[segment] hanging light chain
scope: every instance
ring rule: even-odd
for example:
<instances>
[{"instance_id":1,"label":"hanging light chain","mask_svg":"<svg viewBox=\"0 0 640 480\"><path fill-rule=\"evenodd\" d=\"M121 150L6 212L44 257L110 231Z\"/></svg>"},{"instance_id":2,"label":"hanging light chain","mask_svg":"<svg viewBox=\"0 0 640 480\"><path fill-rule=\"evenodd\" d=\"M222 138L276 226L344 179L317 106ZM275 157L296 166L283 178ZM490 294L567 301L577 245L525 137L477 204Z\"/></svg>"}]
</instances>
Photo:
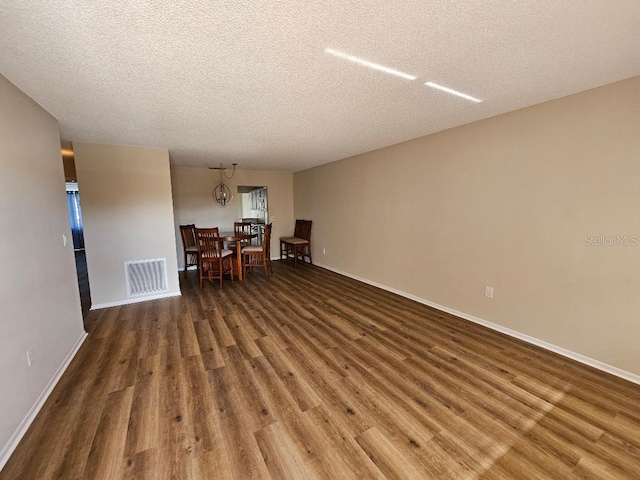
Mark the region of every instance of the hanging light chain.
<instances>
[{"instance_id":1,"label":"hanging light chain","mask_svg":"<svg viewBox=\"0 0 640 480\"><path fill-rule=\"evenodd\" d=\"M222 163L218 164L221 166L217 167L209 167L209 169L215 170L219 170L221 174L221 179L223 174L228 179L232 179L235 173L237 164L236 162L232 163L233 169L230 177L226 173L226 167L224 167Z\"/></svg>"},{"instance_id":2,"label":"hanging light chain","mask_svg":"<svg viewBox=\"0 0 640 480\"><path fill-rule=\"evenodd\" d=\"M226 169L222 169L222 173L224 174L227 179L232 179L235 173L237 163L232 163L233 169L231 175L232 176L227 176L226 171ZM222 168L222 163L221 166Z\"/></svg>"}]
</instances>

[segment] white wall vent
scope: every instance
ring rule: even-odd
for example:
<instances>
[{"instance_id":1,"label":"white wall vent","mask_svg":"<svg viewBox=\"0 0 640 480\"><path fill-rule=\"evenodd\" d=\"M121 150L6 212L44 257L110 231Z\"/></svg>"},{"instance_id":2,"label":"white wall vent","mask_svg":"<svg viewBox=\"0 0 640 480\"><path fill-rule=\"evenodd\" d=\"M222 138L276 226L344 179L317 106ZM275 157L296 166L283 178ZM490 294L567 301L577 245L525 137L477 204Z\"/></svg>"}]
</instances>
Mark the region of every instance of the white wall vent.
<instances>
[{"instance_id":1,"label":"white wall vent","mask_svg":"<svg viewBox=\"0 0 640 480\"><path fill-rule=\"evenodd\" d=\"M161 258L157 259L151 259L138 261L124 262L127 293L128 297L133 297L160 293L168 291L168 283L166 263L166 258Z\"/></svg>"}]
</instances>

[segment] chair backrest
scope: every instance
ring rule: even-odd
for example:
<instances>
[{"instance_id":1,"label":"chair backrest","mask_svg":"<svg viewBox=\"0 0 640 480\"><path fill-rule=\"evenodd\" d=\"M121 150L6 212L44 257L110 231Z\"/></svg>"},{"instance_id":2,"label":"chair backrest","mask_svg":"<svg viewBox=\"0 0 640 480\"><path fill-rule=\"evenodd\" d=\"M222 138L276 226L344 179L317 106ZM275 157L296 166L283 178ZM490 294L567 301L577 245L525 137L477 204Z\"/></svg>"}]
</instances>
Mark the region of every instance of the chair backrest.
<instances>
[{"instance_id":1,"label":"chair backrest","mask_svg":"<svg viewBox=\"0 0 640 480\"><path fill-rule=\"evenodd\" d=\"M244 222L234 222L234 232L236 235L241 234L252 234L252 223L243 221ZM242 240L241 241L242 246L249 245L251 244L251 238L247 238Z\"/></svg>"},{"instance_id":2,"label":"chair backrest","mask_svg":"<svg viewBox=\"0 0 640 480\"><path fill-rule=\"evenodd\" d=\"M201 260L202 261L213 259L220 258L222 249L218 226L213 228L196 228L196 234L197 244Z\"/></svg>"},{"instance_id":3,"label":"chair backrest","mask_svg":"<svg viewBox=\"0 0 640 480\"><path fill-rule=\"evenodd\" d=\"M312 220L305 220L297 219L295 227L294 236L295 237L307 240L310 240L311 234Z\"/></svg>"},{"instance_id":4,"label":"chair backrest","mask_svg":"<svg viewBox=\"0 0 640 480\"><path fill-rule=\"evenodd\" d=\"M234 233L237 234L251 234L252 223L250 222L235 222L234 225Z\"/></svg>"},{"instance_id":5,"label":"chair backrest","mask_svg":"<svg viewBox=\"0 0 640 480\"><path fill-rule=\"evenodd\" d=\"M269 261L271 257L270 254L271 234L272 228L272 224L268 224L264 226L263 245L264 256L267 261Z\"/></svg>"},{"instance_id":6,"label":"chair backrest","mask_svg":"<svg viewBox=\"0 0 640 480\"><path fill-rule=\"evenodd\" d=\"M194 223L189 225L180 225L180 230L183 244L184 248L196 246L196 228Z\"/></svg>"}]
</instances>

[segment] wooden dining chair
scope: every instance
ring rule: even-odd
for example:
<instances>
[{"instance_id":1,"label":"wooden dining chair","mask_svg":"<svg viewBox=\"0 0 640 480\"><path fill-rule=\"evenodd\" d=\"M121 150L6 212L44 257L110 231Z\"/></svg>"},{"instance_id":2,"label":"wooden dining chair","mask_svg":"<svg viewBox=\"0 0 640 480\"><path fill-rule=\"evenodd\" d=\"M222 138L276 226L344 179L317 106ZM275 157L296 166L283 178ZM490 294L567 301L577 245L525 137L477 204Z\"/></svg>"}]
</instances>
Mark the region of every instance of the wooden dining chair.
<instances>
[{"instance_id":1,"label":"wooden dining chair","mask_svg":"<svg viewBox=\"0 0 640 480\"><path fill-rule=\"evenodd\" d=\"M267 278L273 274L270 253L270 247L272 224L266 224L264 230L263 241L262 245L250 245L243 248L242 252L244 260L244 272L246 277L247 270L252 271L253 267L263 267Z\"/></svg>"},{"instance_id":2,"label":"wooden dining chair","mask_svg":"<svg viewBox=\"0 0 640 480\"><path fill-rule=\"evenodd\" d=\"M224 248L221 241L218 228L216 228L196 229L196 236L198 248L200 265L199 264L200 276L200 288L202 288L204 279L211 281L215 279L219 279L221 289L223 286L223 278L224 274L230 274L233 282L233 251Z\"/></svg>"},{"instance_id":3,"label":"wooden dining chair","mask_svg":"<svg viewBox=\"0 0 640 480\"><path fill-rule=\"evenodd\" d=\"M194 224L188 225L180 225L180 229L183 246L184 258L184 273L186 277L188 266L195 266L199 269L198 260L198 246L196 240L196 228Z\"/></svg>"},{"instance_id":4,"label":"wooden dining chair","mask_svg":"<svg viewBox=\"0 0 640 480\"><path fill-rule=\"evenodd\" d=\"M311 243L311 233L312 221L298 219L297 218L293 237L280 237L280 256L281 260L293 257L294 261L294 267L297 267L298 257L305 263L305 256L309 258L309 263L312 264Z\"/></svg>"},{"instance_id":5,"label":"wooden dining chair","mask_svg":"<svg viewBox=\"0 0 640 480\"><path fill-rule=\"evenodd\" d=\"M234 222L234 234L236 235L245 234L250 235L252 232L252 222ZM251 244L251 239L249 238L240 242L241 248L242 248ZM229 249L235 251L236 247L236 242L230 242L227 247Z\"/></svg>"}]
</instances>

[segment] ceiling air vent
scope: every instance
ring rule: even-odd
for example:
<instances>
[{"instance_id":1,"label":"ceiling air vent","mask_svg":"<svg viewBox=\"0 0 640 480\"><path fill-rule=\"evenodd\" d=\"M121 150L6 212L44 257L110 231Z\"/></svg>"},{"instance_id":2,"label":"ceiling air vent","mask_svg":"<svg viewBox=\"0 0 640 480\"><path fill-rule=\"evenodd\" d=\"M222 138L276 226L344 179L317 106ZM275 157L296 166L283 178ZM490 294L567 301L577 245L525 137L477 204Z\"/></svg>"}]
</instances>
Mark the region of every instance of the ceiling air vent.
<instances>
[{"instance_id":1,"label":"ceiling air vent","mask_svg":"<svg viewBox=\"0 0 640 480\"><path fill-rule=\"evenodd\" d=\"M124 263L126 280L127 294L130 297L155 294L167 291L167 279L166 258L154 259L126 262Z\"/></svg>"}]
</instances>

